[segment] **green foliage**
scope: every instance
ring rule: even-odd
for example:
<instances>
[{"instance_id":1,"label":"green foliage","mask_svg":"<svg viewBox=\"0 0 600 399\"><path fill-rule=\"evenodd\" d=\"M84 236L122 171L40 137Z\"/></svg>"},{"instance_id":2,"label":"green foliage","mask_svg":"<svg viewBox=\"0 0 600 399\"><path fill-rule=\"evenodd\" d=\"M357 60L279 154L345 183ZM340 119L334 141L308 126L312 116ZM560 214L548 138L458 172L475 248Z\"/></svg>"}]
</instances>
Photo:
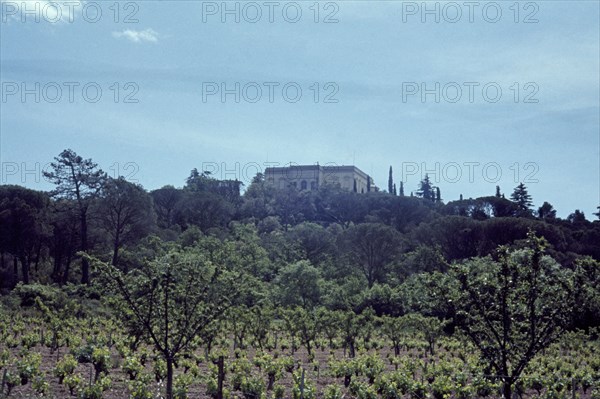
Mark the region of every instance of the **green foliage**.
<instances>
[{"instance_id":1,"label":"green foliage","mask_svg":"<svg viewBox=\"0 0 600 399\"><path fill-rule=\"evenodd\" d=\"M35 301L38 297L48 306L55 309L58 309L66 305L67 298L64 292L58 288L53 286L41 284L25 284L19 283L11 293L20 298L21 306L27 307L34 306L36 302Z\"/></svg>"},{"instance_id":2,"label":"green foliage","mask_svg":"<svg viewBox=\"0 0 600 399\"><path fill-rule=\"evenodd\" d=\"M247 376L242 384L241 389L245 399L259 399L263 398L265 390L265 386L263 381L261 378L252 376Z\"/></svg>"},{"instance_id":3,"label":"green foliage","mask_svg":"<svg viewBox=\"0 0 600 399\"><path fill-rule=\"evenodd\" d=\"M95 347L92 351L91 358L91 362L93 365L95 372L95 380L97 381L100 377L101 373L108 373L111 366L111 357L109 348L99 347Z\"/></svg>"},{"instance_id":4,"label":"green foliage","mask_svg":"<svg viewBox=\"0 0 600 399\"><path fill-rule=\"evenodd\" d=\"M181 374L176 376L174 382L173 395L173 399L187 399L188 397L189 388L193 381L191 375L185 374Z\"/></svg>"},{"instance_id":5,"label":"green foliage","mask_svg":"<svg viewBox=\"0 0 600 399\"><path fill-rule=\"evenodd\" d=\"M307 261L299 261L283 268L280 272L279 277L277 282L279 287L278 296L279 302L284 306L293 306L298 305L306 308L311 307L319 303L321 294L321 278L319 270L312 265Z\"/></svg>"},{"instance_id":6,"label":"green foliage","mask_svg":"<svg viewBox=\"0 0 600 399\"><path fill-rule=\"evenodd\" d=\"M76 374L70 374L66 376L65 377L63 381L65 386L68 388L71 395L75 395L81 388L83 386L84 382L83 378L80 375Z\"/></svg>"},{"instance_id":7,"label":"green foliage","mask_svg":"<svg viewBox=\"0 0 600 399\"><path fill-rule=\"evenodd\" d=\"M60 361L58 361L54 369L54 374L58 379L61 385L66 377L73 374L76 368L78 363L74 356L70 354L66 354Z\"/></svg>"},{"instance_id":8,"label":"green foliage","mask_svg":"<svg viewBox=\"0 0 600 399\"><path fill-rule=\"evenodd\" d=\"M26 385L33 377L39 374L42 360L41 354L35 352L31 352L24 355L21 359L17 360L16 364L16 368L20 377L22 385Z\"/></svg>"},{"instance_id":9,"label":"green foliage","mask_svg":"<svg viewBox=\"0 0 600 399\"><path fill-rule=\"evenodd\" d=\"M343 395L342 391L340 387L336 385L327 385L324 390L324 399L342 399Z\"/></svg>"},{"instance_id":10,"label":"green foliage","mask_svg":"<svg viewBox=\"0 0 600 399\"><path fill-rule=\"evenodd\" d=\"M136 378L129 383L129 390L131 399L153 399L154 397L151 389L149 384L151 379L151 376L147 374L138 374Z\"/></svg>"},{"instance_id":11,"label":"green foliage","mask_svg":"<svg viewBox=\"0 0 600 399\"><path fill-rule=\"evenodd\" d=\"M568 325L572 304L572 276L551 258L543 255L545 240L530 233L528 240L529 249L510 252L501 248L499 263L488 259L472 260L455 268L456 277L460 282L460 291L456 292L455 297L448 298L456 305L456 322L478 348L490 369L503 376L505 396L510 396L512 386L535 355L558 339L564 327Z\"/></svg>"},{"instance_id":12,"label":"green foliage","mask_svg":"<svg viewBox=\"0 0 600 399\"><path fill-rule=\"evenodd\" d=\"M136 356L127 356L124 361L122 366L123 370L129 375L130 380L135 380L138 374L143 370L143 366L139 360Z\"/></svg>"}]
</instances>

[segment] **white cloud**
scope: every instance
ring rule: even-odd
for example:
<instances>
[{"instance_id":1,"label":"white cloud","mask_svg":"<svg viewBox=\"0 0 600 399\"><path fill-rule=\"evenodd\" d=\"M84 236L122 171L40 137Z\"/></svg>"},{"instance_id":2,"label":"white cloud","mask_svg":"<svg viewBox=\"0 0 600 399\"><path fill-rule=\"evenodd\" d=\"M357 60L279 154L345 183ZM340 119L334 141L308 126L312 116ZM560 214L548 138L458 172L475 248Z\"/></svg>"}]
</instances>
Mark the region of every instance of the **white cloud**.
<instances>
[{"instance_id":1,"label":"white cloud","mask_svg":"<svg viewBox=\"0 0 600 399\"><path fill-rule=\"evenodd\" d=\"M123 37L131 41L136 43L143 42L157 42L159 37L159 33L150 28L140 31L128 29L121 32L113 32L112 36L118 39Z\"/></svg>"}]
</instances>

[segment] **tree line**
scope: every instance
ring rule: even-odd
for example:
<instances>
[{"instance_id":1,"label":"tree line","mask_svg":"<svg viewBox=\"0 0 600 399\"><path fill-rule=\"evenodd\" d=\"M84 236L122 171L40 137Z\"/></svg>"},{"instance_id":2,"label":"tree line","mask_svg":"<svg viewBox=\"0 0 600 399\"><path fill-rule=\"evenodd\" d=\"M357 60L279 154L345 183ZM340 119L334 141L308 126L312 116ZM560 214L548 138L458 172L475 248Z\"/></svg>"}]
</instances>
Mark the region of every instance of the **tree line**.
<instances>
[{"instance_id":1,"label":"tree line","mask_svg":"<svg viewBox=\"0 0 600 399\"><path fill-rule=\"evenodd\" d=\"M600 260L600 222L589 222L579 209L563 220L557 217L555 209L546 200L535 212L526 187L520 183L507 200L498 188L493 196L442 202L439 186L434 188L427 175L420 183L414 196L404 196L404 188L401 182L400 195L396 195L390 166L389 192L352 193L329 185L314 192L271 187L261 174L257 175L242 195L240 181L215 179L207 172L192 171L182 187L167 186L149 192L122 177L110 178L90 159L85 159L71 150L64 150L55 160L44 176L56 186L51 192L37 191L18 186L0 186L0 270L3 288L13 287L19 280L27 284L32 280L62 284L79 279L85 285L91 281L89 262L78 252L90 252L109 259L112 264L126 269L130 266L129 251L151 234L167 241L185 240L199 234L211 234L221 237L232 233L232 223L250 224L256 229L257 239L275 264L291 263L295 260L307 260L325 270L338 268L347 263L366 280L369 287L386 281L393 271L405 276L418 271L444 270L446 263L475 256L485 256L498 246L524 239L529 228L537 231L549 241L551 254L564 265L572 266L577 258L588 255Z\"/></svg>"}]
</instances>

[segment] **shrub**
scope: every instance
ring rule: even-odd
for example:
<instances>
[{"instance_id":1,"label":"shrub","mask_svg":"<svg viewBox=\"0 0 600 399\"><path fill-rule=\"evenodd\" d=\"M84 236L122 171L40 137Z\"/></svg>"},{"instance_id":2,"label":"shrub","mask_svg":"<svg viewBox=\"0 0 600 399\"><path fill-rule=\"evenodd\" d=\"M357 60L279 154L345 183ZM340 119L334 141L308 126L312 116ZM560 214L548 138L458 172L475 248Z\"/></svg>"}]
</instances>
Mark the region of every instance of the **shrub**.
<instances>
[{"instance_id":1,"label":"shrub","mask_svg":"<svg viewBox=\"0 0 600 399\"><path fill-rule=\"evenodd\" d=\"M83 384L83 380L81 376L77 374L72 374L65 376L65 377L63 381L67 388L68 388L71 395L75 395L76 392L80 390L80 388Z\"/></svg>"},{"instance_id":2,"label":"shrub","mask_svg":"<svg viewBox=\"0 0 600 399\"><path fill-rule=\"evenodd\" d=\"M76 360L72 354L66 354L59 362L58 361L54 370L54 374L59 380L59 384L63 384L63 382L66 376L73 374L78 364Z\"/></svg>"},{"instance_id":3,"label":"shrub","mask_svg":"<svg viewBox=\"0 0 600 399\"><path fill-rule=\"evenodd\" d=\"M262 399L265 389L264 382L260 378L251 376L247 377L242 385L241 390L243 394L245 399Z\"/></svg>"},{"instance_id":4,"label":"shrub","mask_svg":"<svg viewBox=\"0 0 600 399\"><path fill-rule=\"evenodd\" d=\"M94 367L95 371L95 381L97 381L101 373L108 373L109 368L111 360L110 359L110 352L108 348L100 347L95 347L92 352L91 361Z\"/></svg>"},{"instance_id":5,"label":"shrub","mask_svg":"<svg viewBox=\"0 0 600 399\"><path fill-rule=\"evenodd\" d=\"M42 359L41 354L37 353L30 353L25 355L22 359L18 360L16 364L17 370L21 379L21 384L26 385L32 377L39 374L39 368L41 364Z\"/></svg>"},{"instance_id":6,"label":"shrub","mask_svg":"<svg viewBox=\"0 0 600 399\"><path fill-rule=\"evenodd\" d=\"M139 360L136 356L127 356L123 364L122 368L129 376L130 380L135 380L138 375L143 369L143 367Z\"/></svg>"},{"instance_id":7,"label":"shrub","mask_svg":"<svg viewBox=\"0 0 600 399\"><path fill-rule=\"evenodd\" d=\"M329 385L325 387L324 394L324 399L340 399L343 397L342 393L341 388L336 385Z\"/></svg>"}]
</instances>

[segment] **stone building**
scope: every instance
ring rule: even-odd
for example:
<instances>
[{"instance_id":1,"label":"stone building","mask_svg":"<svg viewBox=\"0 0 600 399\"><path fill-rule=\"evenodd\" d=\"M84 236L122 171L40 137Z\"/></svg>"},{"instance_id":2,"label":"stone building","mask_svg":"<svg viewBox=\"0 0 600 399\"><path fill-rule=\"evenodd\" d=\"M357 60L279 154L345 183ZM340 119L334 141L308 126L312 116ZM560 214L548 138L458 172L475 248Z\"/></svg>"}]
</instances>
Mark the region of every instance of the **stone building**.
<instances>
[{"instance_id":1,"label":"stone building","mask_svg":"<svg viewBox=\"0 0 600 399\"><path fill-rule=\"evenodd\" d=\"M372 179L366 174L358 168L354 166L322 166L318 165L293 165L286 167L274 167L266 168L265 173L265 181L279 188L293 187L302 190L316 190L320 187L327 184L336 185L346 190L361 193L369 192L369 186L368 181L370 178L370 191L377 191Z\"/></svg>"}]
</instances>

